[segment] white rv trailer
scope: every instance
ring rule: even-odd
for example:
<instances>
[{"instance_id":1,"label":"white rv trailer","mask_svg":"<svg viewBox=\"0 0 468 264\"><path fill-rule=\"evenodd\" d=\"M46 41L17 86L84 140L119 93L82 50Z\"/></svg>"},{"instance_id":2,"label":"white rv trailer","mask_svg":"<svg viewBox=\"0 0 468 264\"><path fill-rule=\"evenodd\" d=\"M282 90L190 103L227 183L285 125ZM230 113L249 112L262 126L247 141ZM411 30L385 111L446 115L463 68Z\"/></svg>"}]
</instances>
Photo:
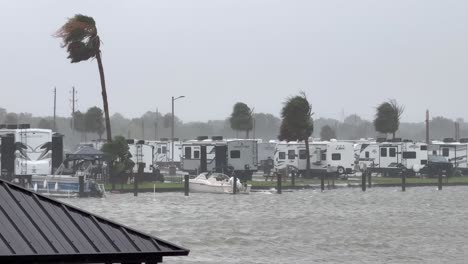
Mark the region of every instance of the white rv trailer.
<instances>
[{"instance_id":1,"label":"white rv trailer","mask_svg":"<svg viewBox=\"0 0 468 264\"><path fill-rule=\"evenodd\" d=\"M263 166L265 163L269 158L273 160L277 143L278 142L274 141L264 142L258 141L257 146L257 150L258 154L257 161L258 166Z\"/></svg>"},{"instance_id":2,"label":"white rv trailer","mask_svg":"<svg viewBox=\"0 0 468 264\"><path fill-rule=\"evenodd\" d=\"M164 164L168 162L170 157L168 157L169 149L168 144L169 146L169 142L165 141L153 141L149 140L145 143L154 147L154 163L160 165L160 164Z\"/></svg>"},{"instance_id":3,"label":"white rv trailer","mask_svg":"<svg viewBox=\"0 0 468 264\"><path fill-rule=\"evenodd\" d=\"M230 168L243 180L251 180L254 172L258 170L258 156L257 141L252 139L228 139L227 142L227 163Z\"/></svg>"},{"instance_id":4,"label":"white rv trailer","mask_svg":"<svg viewBox=\"0 0 468 264\"><path fill-rule=\"evenodd\" d=\"M294 168L299 169L299 160L303 161L305 165L305 161L302 160L305 158L305 147L304 143L298 142L290 142L282 141L276 144L274 155L274 169L277 170L283 169L289 166ZM296 154L299 153L299 149L303 149L304 152L301 152L304 156L301 155L301 159Z\"/></svg>"},{"instance_id":5,"label":"white rv trailer","mask_svg":"<svg viewBox=\"0 0 468 264\"><path fill-rule=\"evenodd\" d=\"M393 171L397 172L403 168L417 172L424 168L427 164L428 160L427 144L416 142L382 142L376 143L362 144L360 149L359 162L360 166L364 165L368 168L370 168L375 171L387 173Z\"/></svg>"},{"instance_id":6,"label":"white rv trailer","mask_svg":"<svg viewBox=\"0 0 468 264\"><path fill-rule=\"evenodd\" d=\"M182 150L182 142L177 140L175 140L174 143L174 150L172 150L172 145L170 141L168 143L168 159L169 161L172 160L172 154L170 153L174 152L174 158L173 162L177 164L180 164L181 160Z\"/></svg>"},{"instance_id":7,"label":"white rv trailer","mask_svg":"<svg viewBox=\"0 0 468 264\"><path fill-rule=\"evenodd\" d=\"M458 168L463 171L468 171L468 163L467 159L468 153L468 143L453 142L449 142L433 141L428 147L428 155L439 156L446 158L449 162L453 164L454 168Z\"/></svg>"},{"instance_id":8,"label":"white rv trailer","mask_svg":"<svg viewBox=\"0 0 468 264\"><path fill-rule=\"evenodd\" d=\"M148 174L153 173L154 146L148 144L143 140L138 140L127 140L128 145L130 154L132 155L131 160L136 164L133 168L133 172L136 173L138 172L138 162L142 162L146 164L145 165L143 173Z\"/></svg>"},{"instance_id":9,"label":"white rv trailer","mask_svg":"<svg viewBox=\"0 0 468 264\"><path fill-rule=\"evenodd\" d=\"M189 140L181 143L182 154L180 159L181 169L185 171L193 174L197 174L201 169L202 155L202 147L206 149L206 171L213 171L216 167L216 146L226 146L226 140L217 140L205 139L203 140Z\"/></svg>"},{"instance_id":10,"label":"white rv trailer","mask_svg":"<svg viewBox=\"0 0 468 264\"><path fill-rule=\"evenodd\" d=\"M312 173L337 172L340 174L351 173L353 172L355 159L354 154L354 145L350 142L342 142L333 140L331 141L313 142L309 143L310 168ZM297 169L302 174L306 171L307 165L307 161L306 148L304 142L281 142L277 144L274 161L275 169L281 169L287 166L291 166Z\"/></svg>"},{"instance_id":11,"label":"white rv trailer","mask_svg":"<svg viewBox=\"0 0 468 264\"><path fill-rule=\"evenodd\" d=\"M52 130L48 129L24 128L17 129L0 129L0 135L13 134L14 136L15 151L14 166L14 175L48 175L52 173Z\"/></svg>"}]
</instances>

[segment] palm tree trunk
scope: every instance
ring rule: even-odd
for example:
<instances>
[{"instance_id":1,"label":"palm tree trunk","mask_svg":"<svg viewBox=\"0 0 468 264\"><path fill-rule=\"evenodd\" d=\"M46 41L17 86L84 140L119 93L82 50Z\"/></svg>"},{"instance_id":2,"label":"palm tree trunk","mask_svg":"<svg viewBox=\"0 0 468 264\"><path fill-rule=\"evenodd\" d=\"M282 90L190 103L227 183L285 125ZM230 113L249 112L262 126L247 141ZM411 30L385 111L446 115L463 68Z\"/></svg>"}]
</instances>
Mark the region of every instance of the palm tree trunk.
<instances>
[{"instance_id":1,"label":"palm tree trunk","mask_svg":"<svg viewBox=\"0 0 468 264\"><path fill-rule=\"evenodd\" d=\"M395 130L392 134L393 134L393 139L395 139L395 132L396 134Z\"/></svg>"},{"instance_id":2,"label":"palm tree trunk","mask_svg":"<svg viewBox=\"0 0 468 264\"><path fill-rule=\"evenodd\" d=\"M309 142L308 138L305 139L306 155L306 173L305 177L308 178L310 178L310 153Z\"/></svg>"},{"instance_id":3,"label":"palm tree trunk","mask_svg":"<svg viewBox=\"0 0 468 264\"><path fill-rule=\"evenodd\" d=\"M247 128L246 133L246 139L249 139L249 131Z\"/></svg>"},{"instance_id":4,"label":"palm tree trunk","mask_svg":"<svg viewBox=\"0 0 468 264\"><path fill-rule=\"evenodd\" d=\"M101 57L101 53L99 49L96 55L96 56L96 57L98 64L99 71L101 84L103 104L105 116L106 129L107 137L107 142L111 142L112 138L110 120L108 104L106 88L105 81L104 71ZM109 172L110 180L112 184L112 190L115 190L115 178L113 175L113 169L112 162L109 162Z\"/></svg>"},{"instance_id":5,"label":"palm tree trunk","mask_svg":"<svg viewBox=\"0 0 468 264\"><path fill-rule=\"evenodd\" d=\"M102 92L102 96L104 109L107 137L107 141L110 142L112 141L111 127L110 120L108 104L106 88L105 82L104 71L102 63L101 55L100 50L99 50L96 55L96 59L97 59L100 77Z\"/></svg>"}]
</instances>

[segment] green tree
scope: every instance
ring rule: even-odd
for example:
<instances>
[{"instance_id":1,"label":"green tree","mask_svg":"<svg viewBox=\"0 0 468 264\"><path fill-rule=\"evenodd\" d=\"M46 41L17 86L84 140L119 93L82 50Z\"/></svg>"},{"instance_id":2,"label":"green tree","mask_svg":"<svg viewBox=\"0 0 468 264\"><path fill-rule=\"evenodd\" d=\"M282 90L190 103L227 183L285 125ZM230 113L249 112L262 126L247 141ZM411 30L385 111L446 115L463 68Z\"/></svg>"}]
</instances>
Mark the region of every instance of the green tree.
<instances>
[{"instance_id":1,"label":"green tree","mask_svg":"<svg viewBox=\"0 0 468 264\"><path fill-rule=\"evenodd\" d=\"M87 111L84 117L84 121L85 127L87 132L93 133L97 133L100 139L102 138L102 134L103 134L105 130L104 123L103 111L100 108L96 107L92 107L87 110Z\"/></svg>"},{"instance_id":2,"label":"green tree","mask_svg":"<svg viewBox=\"0 0 468 264\"><path fill-rule=\"evenodd\" d=\"M334 129L330 126L328 125L322 126L320 134L321 140L329 141L331 139L336 138L336 134Z\"/></svg>"},{"instance_id":3,"label":"green tree","mask_svg":"<svg viewBox=\"0 0 468 264\"><path fill-rule=\"evenodd\" d=\"M238 131L245 131L246 133L246 138L249 138L249 131L253 129L253 124L252 111L245 103L239 102L234 105L232 115L231 113L230 121L230 125L233 130Z\"/></svg>"},{"instance_id":4,"label":"green tree","mask_svg":"<svg viewBox=\"0 0 468 264\"><path fill-rule=\"evenodd\" d=\"M392 99L387 102L384 102L377 107L377 111L375 116L374 123L375 130L381 133L386 134L391 133L394 139L396 131L398 131L400 123L400 118L404 111L404 107L397 104L396 100Z\"/></svg>"},{"instance_id":5,"label":"green tree","mask_svg":"<svg viewBox=\"0 0 468 264\"><path fill-rule=\"evenodd\" d=\"M129 149L127 142L125 138L121 136L116 136L113 141L105 143L102 148L102 150L105 155L106 160L109 162L110 168L112 168L110 172L110 176L112 184L112 189L115 190L115 182L116 178L120 178L125 172L132 169L135 164L131 159L132 155L130 154Z\"/></svg>"},{"instance_id":6,"label":"green tree","mask_svg":"<svg viewBox=\"0 0 468 264\"><path fill-rule=\"evenodd\" d=\"M300 95L288 98L285 102L281 112L282 121L278 138L279 140L292 141L304 141L306 149L306 156L307 160L306 169L306 177L310 177L310 161L309 138L312 134L313 130L312 107L303 91Z\"/></svg>"},{"instance_id":7,"label":"green tree","mask_svg":"<svg viewBox=\"0 0 468 264\"><path fill-rule=\"evenodd\" d=\"M5 123L8 124L18 124L18 119L19 119L17 114L15 113L7 113L5 117Z\"/></svg>"},{"instance_id":8,"label":"green tree","mask_svg":"<svg viewBox=\"0 0 468 264\"><path fill-rule=\"evenodd\" d=\"M86 133L87 131L85 123L85 113L84 115L81 111L77 111L73 113L73 120L72 118L73 125L73 129L81 133L81 140L83 140L83 138L86 142Z\"/></svg>"},{"instance_id":9,"label":"green tree","mask_svg":"<svg viewBox=\"0 0 468 264\"><path fill-rule=\"evenodd\" d=\"M42 117L39 121L38 126L38 128L45 129L53 129L53 121L43 118Z\"/></svg>"},{"instance_id":10,"label":"green tree","mask_svg":"<svg viewBox=\"0 0 468 264\"><path fill-rule=\"evenodd\" d=\"M100 46L101 42L97 30L95 20L91 17L79 14L77 14L73 17L68 19L68 21L56 32L55 36L62 39L64 48L67 47L68 57L72 63L75 63L88 60L95 57L98 64L101 86L101 90L103 102L107 135L107 141L112 141L111 129L109 111L105 81L104 71L102 62Z\"/></svg>"}]
</instances>

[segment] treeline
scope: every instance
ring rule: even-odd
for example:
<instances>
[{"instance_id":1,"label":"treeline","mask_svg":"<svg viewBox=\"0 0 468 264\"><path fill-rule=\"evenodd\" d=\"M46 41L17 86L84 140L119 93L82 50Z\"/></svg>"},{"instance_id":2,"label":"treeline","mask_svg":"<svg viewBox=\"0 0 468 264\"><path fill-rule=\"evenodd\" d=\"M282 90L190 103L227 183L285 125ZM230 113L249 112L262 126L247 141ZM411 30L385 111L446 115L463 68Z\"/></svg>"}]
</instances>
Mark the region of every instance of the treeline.
<instances>
[{"instance_id":1,"label":"treeline","mask_svg":"<svg viewBox=\"0 0 468 264\"><path fill-rule=\"evenodd\" d=\"M120 135L126 138L142 138L150 140L165 138L170 138L171 132L171 113L158 113L149 111L138 118L129 118L117 113L111 116L112 133L116 136ZM56 131L65 135L65 144L68 149L72 149L80 142L98 139L104 134L105 128L101 125L103 121L102 110L97 107L92 107L88 111L75 114L74 130L72 130L72 117L56 117ZM314 119L314 125L313 138L320 138L322 129L325 125L331 128L337 139L354 139L383 137L376 132L372 121L363 119L354 114L347 117L342 121L329 118L320 118ZM224 120L212 120L205 122L184 122L175 116L175 137L182 139L192 139L202 135L212 136L217 135L229 138L244 138L246 134L232 129L229 117ZM268 113L253 113L254 124L249 136L266 140L277 139L281 123L280 118ZM461 119L454 120L438 116L430 119L430 139L455 138L455 121L460 125L460 137L468 137L468 124ZM0 107L0 124L13 124L28 123L33 127L54 129L53 118L49 116L41 117L26 113L13 113ZM401 122L396 137L421 141L425 141L425 122L415 123Z\"/></svg>"}]
</instances>

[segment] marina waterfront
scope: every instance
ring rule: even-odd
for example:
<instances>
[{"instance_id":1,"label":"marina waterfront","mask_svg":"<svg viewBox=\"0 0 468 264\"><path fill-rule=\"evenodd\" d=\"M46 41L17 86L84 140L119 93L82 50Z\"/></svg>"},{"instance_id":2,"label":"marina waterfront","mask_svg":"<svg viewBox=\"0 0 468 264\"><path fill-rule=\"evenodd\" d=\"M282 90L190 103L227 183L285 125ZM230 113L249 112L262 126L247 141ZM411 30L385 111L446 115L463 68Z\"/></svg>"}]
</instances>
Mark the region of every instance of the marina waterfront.
<instances>
[{"instance_id":1,"label":"marina waterfront","mask_svg":"<svg viewBox=\"0 0 468 264\"><path fill-rule=\"evenodd\" d=\"M273 191L256 192L246 195L191 194L185 198L182 193L143 193L136 197L131 194L108 194L106 198L72 199L61 199L65 202L185 247L191 250L189 257L167 257L163 263L355 263L465 263L468 258L468 235L465 231L468 227L468 186L456 186L437 191L436 187L413 187L402 193L399 188L373 188L364 193L356 188L347 188L321 192L317 190L286 191L280 196Z\"/></svg>"}]
</instances>

